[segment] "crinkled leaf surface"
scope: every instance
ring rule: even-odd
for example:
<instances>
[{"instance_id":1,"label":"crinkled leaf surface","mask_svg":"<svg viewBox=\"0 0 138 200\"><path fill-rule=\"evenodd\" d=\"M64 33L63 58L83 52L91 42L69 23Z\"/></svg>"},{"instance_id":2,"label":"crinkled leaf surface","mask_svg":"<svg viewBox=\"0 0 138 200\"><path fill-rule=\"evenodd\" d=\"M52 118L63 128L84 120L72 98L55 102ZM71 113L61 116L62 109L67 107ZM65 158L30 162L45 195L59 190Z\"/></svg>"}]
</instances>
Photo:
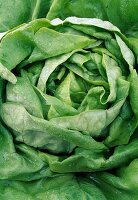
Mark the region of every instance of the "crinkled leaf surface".
<instances>
[{"instance_id":1,"label":"crinkled leaf surface","mask_svg":"<svg viewBox=\"0 0 138 200\"><path fill-rule=\"evenodd\" d=\"M138 145L137 130L138 120L137 103L138 95L137 84L138 80L137 73L137 58L136 60L137 49L131 39L124 36L117 27L110 22L95 18L90 18L90 12L99 13L100 17L107 18L106 12L96 12L99 4L99 10L103 8L103 1L87 1L80 1L62 1L54 1L48 14L48 18L51 19L58 17L63 5L65 6L65 15L62 16L63 22L60 18L50 21L47 19L37 19L12 30L2 37L0 45L0 137L0 199L4 200L8 199L49 200L83 199L108 200L127 200L137 200L138 196L137 170ZM78 16L85 17L78 6L78 2L88 11L88 18L69 17L64 20L65 17L70 15L69 8L74 16L75 9ZM93 7L87 6L93 2Z\"/></svg>"}]
</instances>

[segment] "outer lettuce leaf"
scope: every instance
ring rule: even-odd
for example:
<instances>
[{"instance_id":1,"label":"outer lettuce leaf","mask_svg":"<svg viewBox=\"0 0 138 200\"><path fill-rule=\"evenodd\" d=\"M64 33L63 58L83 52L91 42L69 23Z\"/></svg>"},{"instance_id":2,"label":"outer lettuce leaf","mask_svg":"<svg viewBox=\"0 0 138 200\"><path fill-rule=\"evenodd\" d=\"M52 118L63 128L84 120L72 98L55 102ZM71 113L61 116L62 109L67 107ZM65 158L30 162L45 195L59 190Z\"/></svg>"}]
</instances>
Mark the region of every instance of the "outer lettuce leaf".
<instances>
[{"instance_id":1,"label":"outer lettuce leaf","mask_svg":"<svg viewBox=\"0 0 138 200\"><path fill-rule=\"evenodd\" d=\"M47 15L47 18L51 20L58 17L62 19L64 19L70 16L83 17L87 17L92 18L94 17L103 19L107 19L107 16L104 8L107 0L105 1L101 0L97 1L93 0L87 0L83 1L79 0L74 1L66 0L54 0Z\"/></svg>"},{"instance_id":2,"label":"outer lettuce leaf","mask_svg":"<svg viewBox=\"0 0 138 200\"><path fill-rule=\"evenodd\" d=\"M124 0L108 0L107 9L106 8L107 12L108 20L114 24L118 27L124 32L129 32L130 29L138 28L138 17L137 13L138 9L138 1L136 0L130 0L132 1Z\"/></svg>"},{"instance_id":3,"label":"outer lettuce leaf","mask_svg":"<svg viewBox=\"0 0 138 200\"><path fill-rule=\"evenodd\" d=\"M115 175L105 172L99 173L92 175L91 174L91 178L101 190L107 199L115 200L118 199L122 200L124 199L131 200L135 199L134 200L138 198L138 191L137 186L138 188L137 179L137 169L138 163L137 159L134 159L129 165L122 168L121 168L115 172Z\"/></svg>"},{"instance_id":4,"label":"outer lettuce leaf","mask_svg":"<svg viewBox=\"0 0 138 200\"><path fill-rule=\"evenodd\" d=\"M51 176L52 174L48 166L45 162L42 161L41 157L39 157L39 153L35 150L23 144L17 145L14 144L12 136L10 132L4 128L2 124L0 122L0 141L1 145L0 154L0 158L1 162L0 167L0 175L1 179L18 180L25 181L29 181L39 179L46 176Z\"/></svg>"},{"instance_id":5,"label":"outer lettuce leaf","mask_svg":"<svg viewBox=\"0 0 138 200\"><path fill-rule=\"evenodd\" d=\"M20 0L16 1L12 0L4 0L6 1L0 0L0 32L8 31L9 30L21 24L38 18L45 17L47 12L48 12L51 2L50 0L23 0L25 1Z\"/></svg>"},{"instance_id":6,"label":"outer lettuce leaf","mask_svg":"<svg viewBox=\"0 0 138 200\"><path fill-rule=\"evenodd\" d=\"M47 18L51 20L58 17L62 19L64 19L70 16L82 17L95 18L99 18L103 20L107 20L111 22L118 27L124 32L128 32L130 29L134 30L134 27L138 28L138 17L137 13L138 9L138 1L136 0L98 0L100 1L92 0L87 0L83 1L79 0L72 1L68 0L54 0L47 15Z\"/></svg>"},{"instance_id":7,"label":"outer lettuce leaf","mask_svg":"<svg viewBox=\"0 0 138 200\"><path fill-rule=\"evenodd\" d=\"M0 184L1 184L0 191L0 198L3 200L7 199L5 198L9 198L12 200L16 198L24 199L29 199L31 200L38 199L45 200L43 199L51 200L55 199L66 200L75 200L79 199L81 200L85 199L92 200L90 199L97 200L106 200L105 196L104 195L94 184L90 179L86 178L77 177L73 175L67 175L61 174L54 178L49 178L41 179L41 180L30 183L17 182L11 181L1 181ZM7 186L5 189L5 185ZM2 192L4 189L4 193Z\"/></svg>"},{"instance_id":8,"label":"outer lettuce leaf","mask_svg":"<svg viewBox=\"0 0 138 200\"><path fill-rule=\"evenodd\" d=\"M138 146L137 148L138 142L137 140L133 140L128 144L126 145L122 145L115 148L113 153L106 153L96 152L89 150L80 148L76 148L74 155L67 157L51 157L47 154L41 154L44 160L50 164L50 169L55 172L61 173L64 172L64 173L71 172L91 172L107 170L117 168L122 166L127 163L131 162L132 158L137 158L138 154L137 153Z\"/></svg>"},{"instance_id":9,"label":"outer lettuce leaf","mask_svg":"<svg viewBox=\"0 0 138 200\"><path fill-rule=\"evenodd\" d=\"M8 181L9 180L0 181L0 198L3 200L9 198L13 200L16 198L24 199L28 199L32 200L37 199L45 200L43 199L53 200L51 199L70 200L84 199L93 200L117 200L115 199L124 200L133 200L137 199L138 195L137 174L137 167L138 163L137 160L133 160L129 165L122 168L116 171L116 175L108 172L96 173L87 175L86 178L84 174L78 175L68 174L70 175L61 174L56 176L52 178L44 178L40 180L32 182Z\"/></svg>"},{"instance_id":10,"label":"outer lettuce leaf","mask_svg":"<svg viewBox=\"0 0 138 200\"><path fill-rule=\"evenodd\" d=\"M94 18L99 18L103 20L107 20L111 22L118 27L124 32L128 32L130 29L134 30L134 27L138 27L138 22L137 24L138 19L137 14L138 5L137 0L130 0L132 1L124 0L98 0L100 1L92 0L84 0L86 1L77 0L73 1L69 0L45 0L47 1L41 0L35 0L23 1L19 0L15 2L12 0L1 1L0 16L0 26L1 24L0 32L8 31L12 28L35 19L43 17L46 17L51 20L58 17L64 19L70 16Z\"/></svg>"}]
</instances>

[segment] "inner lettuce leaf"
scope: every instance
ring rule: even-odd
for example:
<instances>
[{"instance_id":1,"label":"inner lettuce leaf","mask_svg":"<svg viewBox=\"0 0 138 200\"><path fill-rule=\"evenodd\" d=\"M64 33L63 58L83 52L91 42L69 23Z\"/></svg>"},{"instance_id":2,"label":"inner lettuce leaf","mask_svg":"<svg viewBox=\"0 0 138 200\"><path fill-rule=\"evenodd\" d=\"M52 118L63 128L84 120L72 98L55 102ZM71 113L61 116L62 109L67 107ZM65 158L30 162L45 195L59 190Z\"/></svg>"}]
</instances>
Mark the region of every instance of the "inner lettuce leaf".
<instances>
[{"instance_id":1,"label":"inner lettuce leaf","mask_svg":"<svg viewBox=\"0 0 138 200\"><path fill-rule=\"evenodd\" d=\"M138 81L136 52L133 47L130 38L123 35L119 29L110 22L94 18L87 18L69 17L64 20L58 18L51 21L47 19L37 19L12 30L2 37L0 45L0 147L0 199L4 200L9 199L31 199L52 200L81 199L110 200L123 199L136 200L138 196L137 170L138 145L137 131L138 119L138 92L137 85Z\"/></svg>"}]
</instances>

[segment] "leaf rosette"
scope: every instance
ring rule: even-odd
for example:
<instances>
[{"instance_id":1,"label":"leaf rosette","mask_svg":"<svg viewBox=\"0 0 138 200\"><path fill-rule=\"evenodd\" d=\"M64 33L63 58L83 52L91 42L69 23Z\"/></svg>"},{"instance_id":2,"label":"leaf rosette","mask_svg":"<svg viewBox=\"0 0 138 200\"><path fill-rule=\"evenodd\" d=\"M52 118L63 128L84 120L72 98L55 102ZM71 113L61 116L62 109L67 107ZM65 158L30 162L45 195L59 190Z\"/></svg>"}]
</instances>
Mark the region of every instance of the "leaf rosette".
<instances>
[{"instance_id":1,"label":"leaf rosette","mask_svg":"<svg viewBox=\"0 0 138 200\"><path fill-rule=\"evenodd\" d=\"M11 142L12 140L10 133L12 134L18 155L14 155L19 168L24 160L24 168L16 174L9 171L8 178L13 176L17 178L20 173L26 174L22 180L26 180L29 172L31 180L47 176L46 164L54 172L64 173L65 172L92 172L115 168L130 161L137 156L137 140L132 140L131 137L137 126L137 106L136 102L137 94L136 83L138 82L137 78L137 74L134 68L135 64L135 59L129 43L126 37L121 33L119 29L109 22L98 19L69 17L63 21L59 19L49 21L45 19L36 20L24 25L10 31L2 38L0 46L1 104L1 118L2 122L7 128L0 128L6 131L7 136ZM27 162L34 162L34 158L39 164L32 169ZM22 157L23 161L21 163L21 154L26 155L27 159ZM15 151L9 146L8 151ZM38 170L43 172L37 175Z\"/></svg>"}]
</instances>

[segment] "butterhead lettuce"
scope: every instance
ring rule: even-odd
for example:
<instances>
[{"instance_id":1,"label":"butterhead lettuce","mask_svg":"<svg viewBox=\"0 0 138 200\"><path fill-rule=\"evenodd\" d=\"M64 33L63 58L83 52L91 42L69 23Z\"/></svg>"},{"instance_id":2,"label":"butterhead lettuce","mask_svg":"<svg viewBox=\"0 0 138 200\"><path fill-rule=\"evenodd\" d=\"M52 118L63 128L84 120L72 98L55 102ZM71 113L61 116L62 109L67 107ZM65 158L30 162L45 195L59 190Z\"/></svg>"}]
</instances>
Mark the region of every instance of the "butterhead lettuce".
<instances>
[{"instance_id":1,"label":"butterhead lettuce","mask_svg":"<svg viewBox=\"0 0 138 200\"><path fill-rule=\"evenodd\" d=\"M113 200L136 200L138 197L138 188L137 175L138 163L137 159L138 155L138 140L137 136L138 114L138 106L137 102L138 96L138 78L136 69L137 63L136 51L132 43L132 37L127 37L121 33L120 29L115 26L110 22L95 18L87 18L69 17L64 20L57 18L52 20L44 19L37 19L12 30L2 37L0 45L0 142L0 200L10 199L49 200L64 200L68 199Z\"/></svg>"}]
</instances>

